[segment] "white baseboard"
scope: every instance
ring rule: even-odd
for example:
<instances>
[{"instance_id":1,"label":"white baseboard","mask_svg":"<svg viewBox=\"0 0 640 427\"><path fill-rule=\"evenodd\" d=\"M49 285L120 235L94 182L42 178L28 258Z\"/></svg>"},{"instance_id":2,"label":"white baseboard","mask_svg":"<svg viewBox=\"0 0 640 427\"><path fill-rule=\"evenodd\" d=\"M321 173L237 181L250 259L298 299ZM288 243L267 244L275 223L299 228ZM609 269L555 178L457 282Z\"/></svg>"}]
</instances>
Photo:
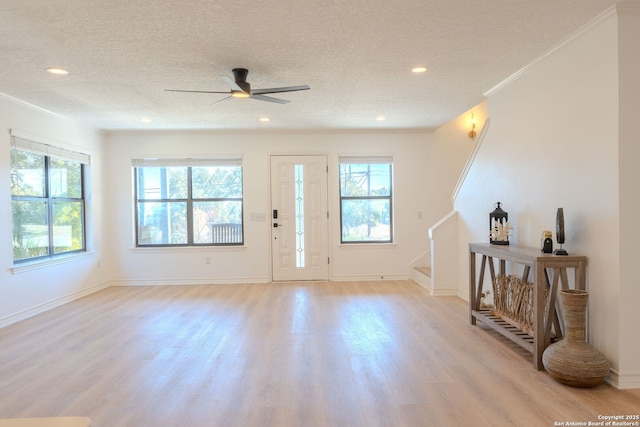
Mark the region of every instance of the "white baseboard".
<instances>
[{"instance_id":1,"label":"white baseboard","mask_svg":"<svg viewBox=\"0 0 640 427\"><path fill-rule=\"evenodd\" d=\"M457 290L455 295L467 302L469 302L469 295L468 291L463 291Z\"/></svg>"},{"instance_id":2,"label":"white baseboard","mask_svg":"<svg viewBox=\"0 0 640 427\"><path fill-rule=\"evenodd\" d=\"M265 277L248 277L244 278L216 279L207 278L207 279L147 279L131 280L116 280L109 282L109 286L157 286L180 285L204 285L227 284L240 284L263 283L267 283L271 280Z\"/></svg>"},{"instance_id":3,"label":"white baseboard","mask_svg":"<svg viewBox=\"0 0 640 427\"><path fill-rule=\"evenodd\" d=\"M619 376L616 370L611 369L609 373L605 379L605 382L611 385L616 388L619 388Z\"/></svg>"},{"instance_id":4,"label":"white baseboard","mask_svg":"<svg viewBox=\"0 0 640 427\"><path fill-rule=\"evenodd\" d=\"M151 279L129 280L116 280L109 282L109 286L133 286L176 285L204 285L227 284L240 284L263 283L271 283L270 279L266 277L249 277L245 278L217 279ZM388 276L368 275L350 275L348 276L335 276L329 281L369 281L408 280L407 275L392 275Z\"/></svg>"},{"instance_id":5,"label":"white baseboard","mask_svg":"<svg viewBox=\"0 0 640 427\"><path fill-rule=\"evenodd\" d=\"M0 328L2 328L26 319L42 313L72 301L83 297L109 287L109 283L105 282L100 284L95 285L88 288L84 288L66 296L59 297L49 301L10 315L0 319Z\"/></svg>"},{"instance_id":6,"label":"white baseboard","mask_svg":"<svg viewBox=\"0 0 640 427\"><path fill-rule=\"evenodd\" d=\"M428 291L430 295L437 296L458 296L458 289L436 289L433 287L431 278L419 272L414 272L412 279L414 281L423 287Z\"/></svg>"},{"instance_id":7,"label":"white baseboard","mask_svg":"<svg viewBox=\"0 0 640 427\"><path fill-rule=\"evenodd\" d=\"M458 291L455 289L432 289L434 290L430 290L430 293L435 296L458 296Z\"/></svg>"},{"instance_id":8,"label":"white baseboard","mask_svg":"<svg viewBox=\"0 0 640 427\"><path fill-rule=\"evenodd\" d=\"M407 275L346 275L342 276L334 276L330 281L378 281L403 280L407 280L409 279Z\"/></svg>"},{"instance_id":9,"label":"white baseboard","mask_svg":"<svg viewBox=\"0 0 640 427\"><path fill-rule=\"evenodd\" d=\"M640 389L640 373L635 373L620 375L618 371L611 369L608 376L605 379L605 383L606 382L618 389Z\"/></svg>"},{"instance_id":10,"label":"white baseboard","mask_svg":"<svg viewBox=\"0 0 640 427\"><path fill-rule=\"evenodd\" d=\"M423 281L419 281L414 278L413 280L428 291L430 295L437 296L458 296L458 294L457 290L453 289L435 289L428 284L423 283Z\"/></svg>"}]
</instances>

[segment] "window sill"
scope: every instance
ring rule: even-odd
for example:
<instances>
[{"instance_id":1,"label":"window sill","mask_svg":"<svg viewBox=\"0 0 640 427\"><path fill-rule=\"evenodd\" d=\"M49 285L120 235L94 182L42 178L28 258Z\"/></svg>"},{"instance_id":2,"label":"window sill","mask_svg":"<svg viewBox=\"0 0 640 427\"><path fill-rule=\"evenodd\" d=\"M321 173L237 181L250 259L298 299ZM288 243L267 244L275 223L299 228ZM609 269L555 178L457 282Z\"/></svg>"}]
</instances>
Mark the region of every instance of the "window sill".
<instances>
[{"instance_id":1,"label":"window sill","mask_svg":"<svg viewBox=\"0 0 640 427\"><path fill-rule=\"evenodd\" d=\"M247 245L229 245L227 246L160 246L138 247L132 247L129 249L133 252L164 252L164 253L189 251L200 252L222 251L237 250L243 250L247 249Z\"/></svg>"},{"instance_id":2,"label":"window sill","mask_svg":"<svg viewBox=\"0 0 640 427\"><path fill-rule=\"evenodd\" d=\"M33 261L31 262L26 262L14 265L10 270L13 274L17 274L30 271L73 262L95 256L95 252L91 252L87 251L87 252L78 253L60 256L50 259Z\"/></svg>"}]
</instances>

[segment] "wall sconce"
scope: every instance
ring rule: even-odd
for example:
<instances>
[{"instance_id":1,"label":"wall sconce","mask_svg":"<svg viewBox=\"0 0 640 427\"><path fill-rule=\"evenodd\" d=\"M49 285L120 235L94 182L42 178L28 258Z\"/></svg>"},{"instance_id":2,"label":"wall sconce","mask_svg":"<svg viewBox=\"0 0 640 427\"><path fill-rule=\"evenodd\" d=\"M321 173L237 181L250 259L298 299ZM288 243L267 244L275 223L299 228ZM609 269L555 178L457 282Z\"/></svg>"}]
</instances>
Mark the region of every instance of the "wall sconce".
<instances>
[{"instance_id":1,"label":"wall sconce","mask_svg":"<svg viewBox=\"0 0 640 427\"><path fill-rule=\"evenodd\" d=\"M475 118L473 113L472 112L471 119L471 129L468 134L469 138L473 140L475 140L475 138L477 135L476 130L475 132L476 123Z\"/></svg>"}]
</instances>

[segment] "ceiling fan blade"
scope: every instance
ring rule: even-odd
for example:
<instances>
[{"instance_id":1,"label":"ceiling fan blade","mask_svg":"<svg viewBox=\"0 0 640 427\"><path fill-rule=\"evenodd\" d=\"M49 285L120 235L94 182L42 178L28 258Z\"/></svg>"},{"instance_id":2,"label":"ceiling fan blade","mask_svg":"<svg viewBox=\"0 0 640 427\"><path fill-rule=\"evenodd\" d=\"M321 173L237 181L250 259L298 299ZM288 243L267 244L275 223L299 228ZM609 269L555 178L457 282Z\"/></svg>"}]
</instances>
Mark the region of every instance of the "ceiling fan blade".
<instances>
[{"instance_id":1,"label":"ceiling fan blade","mask_svg":"<svg viewBox=\"0 0 640 427\"><path fill-rule=\"evenodd\" d=\"M251 93L251 98L259 100L264 101L282 104L286 104L290 102L291 101L286 100L263 95L259 94Z\"/></svg>"},{"instance_id":2,"label":"ceiling fan blade","mask_svg":"<svg viewBox=\"0 0 640 427\"><path fill-rule=\"evenodd\" d=\"M226 97L212 103L209 105L214 105L230 99L231 98L233 97L230 95Z\"/></svg>"},{"instance_id":3,"label":"ceiling fan blade","mask_svg":"<svg viewBox=\"0 0 640 427\"><path fill-rule=\"evenodd\" d=\"M234 80L227 76L220 76L225 82L232 90L233 91L241 91L245 92L243 90Z\"/></svg>"},{"instance_id":4,"label":"ceiling fan blade","mask_svg":"<svg viewBox=\"0 0 640 427\"><path fill-rule=\"evenodd\" d=\"M194 93L198 93L217 94L228 94L231 92L227 91L223 92L214 91L210 91L190 90L182 90L170 89L166 89L163 91L176 92Z\"/></svg>"},{"instance_id":5,"label":"ceiling fan blade","mask_svg":"<svg viewBox=\"0 0 640 427\"><path fill-rule=\"evenodd\" d=\"M253 89L251 94L265 94L276 93L289 92L305 90L309 90L311 88L307 85L302 85L298 86L294 86L275 88Z\"/></svg>"}]
</instances>

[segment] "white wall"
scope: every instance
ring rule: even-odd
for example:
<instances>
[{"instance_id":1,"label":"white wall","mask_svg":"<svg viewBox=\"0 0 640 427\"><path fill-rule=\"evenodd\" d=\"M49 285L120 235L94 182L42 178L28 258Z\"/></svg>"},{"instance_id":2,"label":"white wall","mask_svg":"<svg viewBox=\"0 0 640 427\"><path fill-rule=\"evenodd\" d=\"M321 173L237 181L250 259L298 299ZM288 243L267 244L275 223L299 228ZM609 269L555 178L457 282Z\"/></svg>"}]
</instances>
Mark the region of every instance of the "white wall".
<instances>
[{"instance_id":1,"label":"white wall","mask_svg":"<svg viewBox=\"0 0 640 427\"><path fill-rule=\"evenodd\" d=\"M331 280L341 280L406 278L409 274L409 263L428 248L427 229L449 207L430 201L428 186L448 184L442 178L447 168L446 163L428 160L440 157L431 132L394 132L372 131L368 132L262 132L240 133L200 132L114 133L108 136L110 216L112 222L112 269L114 282L123 284L174 283L264 282L270 280L270 273L269 156L273 154L327 154L329 164L329 187ZM134 248L131 159L149 157L209 157L239 153L243 158L244 174L245 246L241 248ZM395 240L394 244L366 245L340 245L337 157L346 154L379 154L392 155L394 159L394 216ZM265 214L267 221L251 221L252 214ZM210 265L205 264L205 257L213 259Z\"/></svg>"},{"instance_id":2,"label":"white wall","mask_svg":"<svg viewBox=\"0 0 640 427\"><path fill-rule=\"evenodd\" d=\"M558 207L564 207L566 231L566 250L588 256L587 286L590 293L589 312L589 341L612 361L614 377L624 387L630 376L638 372L638 349L637 330L623 319L639 318L632 305L637 305L637 283L621 283L621 273L637 279L637 266L621 269L621 264L637 254L621 257L621 236L627 231L620 228L621 211L637 204L637 189L634 197L625 186L638 182L637 161L626 169L625 185L621 185L618 177L619 145L618 31L616 15L612 11L552 53L534 64L513 80L489 94L490 129L454 204L459 214L459 261L468 259L468 242L487 242L488 215L496 201L502 202L514 227L511 241L515 244L538 247L542 230L555 230L555 215ZM468 293L468 262L462 262L458 280L461 296ZM630 150L631 141L622 147L638 159L638 148ZM634 83L636 93L629 102L637 101L637 83ZM637 245L637 220L634 219L635 240ZM637 29L635 42L627 47L637 49ZM622 250L629 251L632 246L630 242Z\"/></svg>"},{"instance_id":3,"label":"white wall","mask_svg":"<svg viewBox=\"0 0 640 427\"><path fill-rule=\"evenodd\" d=\"M434 182L428 199L438 201L437 205L448 210L442 212L441 218L453 208L453 193L463 170L481 135L488 113L488 103L485 101L463 113L450 122L437 129L435 133L435 142L438 152L443 157L433 157L429 159L430 165L443 172L439 180ZM471 129L472 117L475 121L476 138L472 140L468 134ZM437 166L443 163L443 159L447 159L445 168Z\"/></svg>"},{"instance_id":4,"label":"white wall","mask_svg":"<svg viewBox=\"0 0 640 427\"><path fill-rule=\"evenodd\" d=\"M487 114L487 102L485 101L459 116L454 120L438 129L435 134L438 151L444 155L440 158L429 159L434 164L441 163L443 158L447 159L447 168L432 190L429 199L437 202L438 206L448 209L442 215L441 220L430 227L431 249L431 285L429 289L434 295L458 295L458 274L460 261L457 257L457 227L458 215L453 209L453 201L466 171L473 160L470 156L476 149L486 124ZM468 136L474 121L476 136L473 140Z\"/></svg>"},{"instance_id":5,"label":"white wall","mask_svg":"<svg viewBox=\"0 0 640 427\"><path fill-rule=\"evenodd\" d=\"M87 215L90 219L89 230L88 254L62 264L49 264L40 268L17 272L13 270L11 216L11 197L9 184L0 186L0 223L4 225L0 229L0 263L3 267L0 271L0 326L6 325L72 299L106 285L108 281L108 271L97 266L103 255L104 231L103 215L102 160L102 135L94 130L77 123L4 98L0 98L0 125L2 149L0 151L0 176L5 177L2 181L6 183L10 173L10 130L14 129L58 142L61 147L91 154L91 164L88 168L90 184L90 197L87 201Z\"/></svg>"},{"instance_id":6,"label":"white wall","mask_svg":"<svg viewBox=\"0 0 640 427\"><path fill-rule=\"evenodd\" d=\"M640 146L638 142L638 119L640 115L640 79L640 51L638 47L640 40L640 8L627 8L621 7L619 11L619 60L620 98L619 102L620 118L620 147L619 151L620 173L620 268L620 308L618 314L620 325L619 345L620 349L620 372L626 373L621 379L621 386L640 387L640 335L637 328L640 323L640 311L637 306L640 299L640 287L638 283L640 276L640 264L638 260L638 242L640 242L640 222L637 217L640 210L640 192L637 187L640 182Z\"/></svg>"}]
</instances>

